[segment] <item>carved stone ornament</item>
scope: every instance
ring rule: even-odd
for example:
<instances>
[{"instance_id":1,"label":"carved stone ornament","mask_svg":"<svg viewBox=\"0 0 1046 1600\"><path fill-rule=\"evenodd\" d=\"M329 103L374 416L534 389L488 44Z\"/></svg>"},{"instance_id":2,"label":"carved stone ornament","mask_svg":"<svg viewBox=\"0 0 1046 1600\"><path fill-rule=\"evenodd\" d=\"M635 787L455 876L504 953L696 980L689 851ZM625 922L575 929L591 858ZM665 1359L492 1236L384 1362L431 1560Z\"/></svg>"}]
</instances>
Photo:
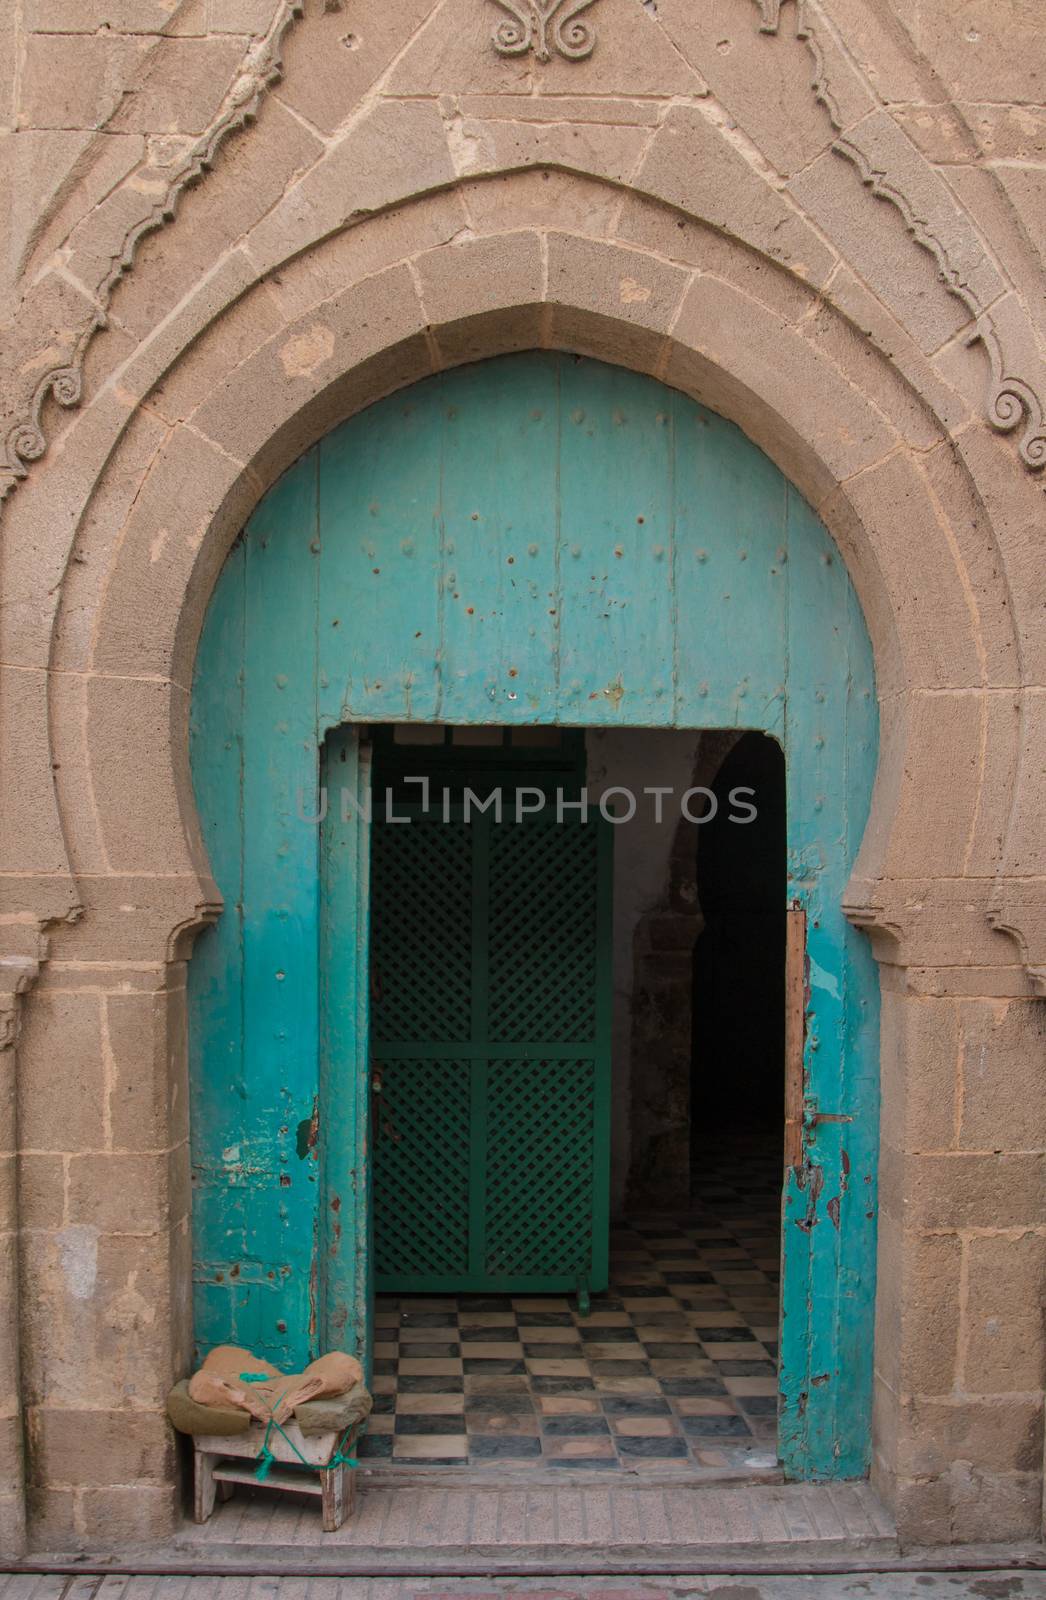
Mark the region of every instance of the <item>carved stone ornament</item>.
<instances>
[{"instance_id":1,"label":"carved stone ornament","mask_svg":"<svg viewBox=\"0 0 1046 1600\"><path fill-rule=\"evenodd\" d=\"M304 0L281 0L265 37L256 41L212 124L194 144L162 194L129 229L113 254L112 267L98 295L102 304L84 328L66 364L46 372L38 382L25 415L0 440L0 502L26 475L29 466L47 452L44 411L48 401L70 409L81 404L83 354L97 331L107 325L106 308L117 281L132 268L139 242L148 233L174 218L181 193L210 169L228 136L252 121L267 90L282 77L281 46L286 31L304 15ZM863 148L858 129L843 133L843 119L831 87L820 33L830 31L814 0L795 0L795 33L807 46L815 66L811 87L838 135L831 148L854 165L861 181L878 198L892 203L901 213L913 240L937 259L943 286L967 306L974 321L967 341L984 345L990 371L984 411L989 425L1000 433L1018 433L1018 456L1028 470L1042 474L1046 465L1046 400L1018 371L1023 350L1007 348L993 308L973 292L946 244L888 167ZM494 48L505 57L534 52L540 62L549 61L554 51L570 61L590 56L597 40L594 26L580 16L599 0L490 0L506 14L493 33ZM759 32L772 36L779 34L784 0L754 0L760 14ZM141 186L148 192L156 175L145 165L139 176L149 180Z\"/></svg>"},{"instance_id":2,"label":"carved stone ornament","mask_svg":"<svg viewBox=\"0 0 1046 1600\"><path fill-rule=\"evenodd\" d=\"M548 62L554 51L569 60L582 60L593 52L596 40L595 30L589 22L577 19L597 0L492 0L509 15L495 27L493 35L494 48L503 56L523 55L532 50L540 62Z\"/></svg>"},{"instance_id":3,"label":"carved stone ornament","mask_svg":"<svg viewBox=\"0 0 1046 1600\"><path fill-rule=\"evenodd\" d=\"M43 417L49 400L64 408L78 408L83 398L82 366L86 349L97 332L108 327L107 309L117 283L132 269L140 241L149 233L163 227L175 217L181 194L211 170L226 139L253 121L266 92L283 77L281 50L285 33L304 16L304 0L280 0L266 34L253 43L211 124L186 152L173 175L163 184L161 193L130 226L112 255L110 269L98 292L99 306L82 330L67 364L48 370L37 384L27 411L0 440L0 504L27 474L28 466L45 455L48 446ZM143 194L156 192L156 174L146 158L136 174Z\"/></svg>"},{"instance_id":4,"label":"carved stone ornament","mask_svg":"<svg viewBox=\"0 0 1046 1600\"><path fill-rule=\"evenodd\" d=\"M1028 471L1041 472L1046 465L1046 406L1034 387L1011 368L1012 354L1005 349L997 316L968 279L966 267L931 214L934 209L925 193L920 199L911 190L905 171L909 164L886 161L864 145L860 126L844 134L842 114L833 92L821 35L830 31L815 0L796 0L795 34L806 45L814 63L813 94L826 111L837 136L831 148L854 165L861 181L876 198L891 203L900 213L911 238L936 259L939 279L947 291L963 303L974 322L966 344L982 343L988 356L990 379L984 412L991 427L1002 434L1019 430L1018 455ZM755 0L761 12L760 33L778 35L784 0ZM894 130L902 150L908 139Z\"/></svg>"}]
</instances>

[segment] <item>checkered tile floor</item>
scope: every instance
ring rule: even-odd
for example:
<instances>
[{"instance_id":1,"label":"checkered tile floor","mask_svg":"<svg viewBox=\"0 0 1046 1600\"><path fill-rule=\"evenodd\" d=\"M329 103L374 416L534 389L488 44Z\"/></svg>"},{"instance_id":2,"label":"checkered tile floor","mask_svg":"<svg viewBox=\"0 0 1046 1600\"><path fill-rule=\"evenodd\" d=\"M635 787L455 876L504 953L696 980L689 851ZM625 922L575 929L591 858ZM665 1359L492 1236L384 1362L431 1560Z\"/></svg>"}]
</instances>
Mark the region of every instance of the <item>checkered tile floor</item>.
<instances>
[{"instance_id":1,"label":"checkered tile floor","mask_svg":"<svg viewBox=\"0 0 1046 1600\"><path fill-rule=\"evenodd\" d=\"M360 1452L371 1464L452 1465L522 1464L610 1470L674 1462L721 1468L773 1456L776 1424L779 1221L779 1164L746 1165L743 1189L734 1168L708 1168L689 1214L670 1218L635 1216L611 1231L611 1289L593 1299L590 1316L580 1317L572 1297L379 1297L376 1310L375 1411Z\"/></svg>"}]
</instances>

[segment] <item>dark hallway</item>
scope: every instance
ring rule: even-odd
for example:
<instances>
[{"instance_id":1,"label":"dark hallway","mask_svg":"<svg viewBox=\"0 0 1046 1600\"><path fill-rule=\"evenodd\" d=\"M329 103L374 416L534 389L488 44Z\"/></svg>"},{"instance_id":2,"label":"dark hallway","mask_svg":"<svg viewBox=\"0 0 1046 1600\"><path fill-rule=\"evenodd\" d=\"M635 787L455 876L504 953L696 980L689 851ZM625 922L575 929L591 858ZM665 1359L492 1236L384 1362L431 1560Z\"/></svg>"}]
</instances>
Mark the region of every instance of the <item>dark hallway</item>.
<instances>
[{"instance_id":1,"label":"dark hallway","mask_svg":"<svg viewBox=\"0 0 1046 1600\"><path fill-rule=\"evenodd\" d=\"M712 787L717 803L714 815L697 830L697 898L704 924L693 950L690 1125L692 1182L711 1170L734 1171L747 1188L765 1183L771 1192L780 1193L784 1110L783 1103L785 914L787 886L784 756L779 744L765 734L745 733L725 758ZM747 823L736 823L737 808L729 803L740 789L757 814Z\"/></svg>"}]
</instances>

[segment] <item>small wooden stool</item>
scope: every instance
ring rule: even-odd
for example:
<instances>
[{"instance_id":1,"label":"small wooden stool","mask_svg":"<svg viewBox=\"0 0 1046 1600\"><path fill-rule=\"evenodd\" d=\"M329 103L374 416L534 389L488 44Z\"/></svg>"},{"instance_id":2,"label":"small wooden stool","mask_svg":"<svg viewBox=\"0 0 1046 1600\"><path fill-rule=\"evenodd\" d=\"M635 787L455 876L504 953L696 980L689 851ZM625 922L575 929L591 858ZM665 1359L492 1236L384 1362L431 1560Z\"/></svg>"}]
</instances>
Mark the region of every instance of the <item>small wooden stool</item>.
<instances>
[{"instance_id":1,"label":"small wooden stool","mask_svg":"<svg viewBox=\"0 0 1046 1600\"><path fill-rule=\"evenodd\" d=\"M266 1441L273 1460L262 1486L321 1497L323 1532L336 1532L353 1509L355 1498L355 1472L341 1460L330 1466L339 1453L351 1454L362 1424L356 1422L347 1433L327 1432L306 1437L296 1421L290 1420L279 1430L257 1423L235 1436L194 1435L194 1520L202 1524L211 1517L218 1494L224 1500L231 1496L235 1484L259 1485L256 1465Z\"/></svg>"}]
</instances>

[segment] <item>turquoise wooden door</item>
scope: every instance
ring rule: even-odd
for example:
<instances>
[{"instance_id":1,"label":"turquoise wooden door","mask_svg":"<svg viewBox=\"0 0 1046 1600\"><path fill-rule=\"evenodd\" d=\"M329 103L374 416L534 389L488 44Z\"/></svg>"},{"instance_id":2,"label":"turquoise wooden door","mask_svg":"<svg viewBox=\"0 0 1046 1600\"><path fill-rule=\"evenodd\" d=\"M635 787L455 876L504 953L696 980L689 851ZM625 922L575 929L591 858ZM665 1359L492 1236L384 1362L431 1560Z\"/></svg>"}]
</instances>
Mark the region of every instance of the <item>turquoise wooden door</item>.
<instances>
[{"instance_id":1,"label":"turquoise wooden door","mask_svg":"<svg viewBox=\"0 0 1046 1600\"><path fill-rule=\"evenodd\" d=\"M315 811L296 810L299 826L314 831L300 820L304 814L316 818L321 840L319 926L308 931L318 938L316 984L320 1025L318 1060L313 1072L306 1060L294 1080L317 1086L306 1137L296 1139L295 1153L313 1192L314 1243L310 1265L309 1326L294 1329L295 1345L285 1338L280 1355L287 1362L289 1351L343 1349L355 1354L369 1366L370 1352L365 1313L373 1297L373 1259L370 1247L372 1176L367 1137L369 1120L369 932L371 746L356 728L339 728L326 740L320 763L320 788Z\"/></svg>"},{"instance_id":2,"label":"turquoise wooden door","mask_svg":"<svg viewBox=\"0 0 1046 1600\"><path fill-rule=\"evenodd\" d=\"M327 827L321 857L321 757L359 801L360 727L385 722L760 729L781 741L787 759L789 903L806 912L810 990L803 1064L803 1142L785 1179L780 1455L792 1476L856 1476L868 1467L876 1199L878 998L871 951L842 915L841 900L868 812L877 751L877 709L868 634L843 561L813 511L737 428L654 380L579 358L546 352L512 356L444 374L370 408L312 448L262 500L217 583L198 652L192 711L192 764L203 831L227 910L199 942L190 970L196 1332L202 1346L233 1338L293 1367L328 1340L366 1343L371 1165L364 1024L367 890L358 813ZM320 915L335 900L351 910L334 924ZM345 848L332 855L328 840L341 828Z\"/></svg>"},{"instance_id":3,"label":"turquoise wooden door","mask_svg":"<svg viewBox=\"0 0 1046 1600\"><path fill-rule=\"evenodd\" d=\"M376 1288L382 1292L550 1292L603 1290L608 1281L611 944L611 826L599 814L556 821L555 811L517 817L505 813L396 807L397 822L375 819L372 861L372 1018L373 1150Z\"/></svg>"}]
</instances>

